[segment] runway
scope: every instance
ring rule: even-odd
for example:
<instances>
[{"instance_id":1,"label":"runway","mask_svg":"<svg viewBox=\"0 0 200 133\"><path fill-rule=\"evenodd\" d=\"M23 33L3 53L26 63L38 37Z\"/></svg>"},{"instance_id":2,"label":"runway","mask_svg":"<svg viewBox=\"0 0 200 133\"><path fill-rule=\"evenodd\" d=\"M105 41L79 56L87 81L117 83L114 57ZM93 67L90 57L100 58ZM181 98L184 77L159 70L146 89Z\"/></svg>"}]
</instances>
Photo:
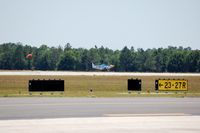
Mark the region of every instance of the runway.
<instances>
[{"instance_id":1,"label":"runway","mask_svg":"<svg viewBox=\"0 0 200 133\"><path fill-rule=\"evenodd\" d=\"M77 117L75 118L86 117L116 117L149 116L160 116L158 115L165 116L170 115L180 116L184 115L188 116L193 115L200 115L200 98L59 98L35 97L33 98L0 98L0 120L23 119L29 119L62 118L72 118Z\"/></svg>"},{"instance_id":2,"label":"runway","mask_svg":"<svg viewBox=\"0 0 200 133\"><path fill-rule=\"evenodd\" d=\"M200 116L156 116L154 117L150 116L145 117L105 117L83 118L67 118L45 119L22 120L14 120L0 121L0 132L3 133L200 133Z\"/></svg>"},{"instance_id":3,"label":"runway","mask_svg":"<svg viewBox=\"0 0 200 133\"><path fill-rule=\"evenodd\" d=\"M12 71L0 71L0 76L7 75L29 75L46 76L200 76L200 73L152 73L146 72L148 73L142 72L144 73L138 72L84 72L66 71L14 71L10 70Z\"/></svg>"},{"instance_id":4,"label":"runway","mask_svg":"<svg viewBox=\"0 0 200 133\"><path fill-rule=\"evenodd\" d=\"M72 133L92 133L96 132L111 133L131 133L135 132L140 133L180 133L200 133L200 98L59 98L35 97L33 98L0 98L0 132L13 133L59 133L63 132Z\"/></svg>"}]
</instances>

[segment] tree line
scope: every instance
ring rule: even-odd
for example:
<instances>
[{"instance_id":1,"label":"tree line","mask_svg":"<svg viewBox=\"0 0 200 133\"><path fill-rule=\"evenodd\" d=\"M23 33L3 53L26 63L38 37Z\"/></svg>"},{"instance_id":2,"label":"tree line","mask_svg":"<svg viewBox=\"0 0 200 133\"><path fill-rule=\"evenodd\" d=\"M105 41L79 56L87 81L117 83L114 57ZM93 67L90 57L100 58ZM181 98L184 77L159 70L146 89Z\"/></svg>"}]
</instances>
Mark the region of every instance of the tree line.
<instances>
[{"instance_id":1,"label":"tree line","mask_svg":"<svg viewBox=\"0 0 200 133\"><path fill-rule=\"evenodd\" d=\"M93 71L91 65L92 63L99 64L111 64L115 65L114 70L112 71L133 72L200 72L200 50L193 50L189 47L185 48L181 47L176 47L168 46L168 48L157 48L149 49L145 50L141 48L135 50L134 47L129 48L125 46L122 50L113 50L102 46L98 48L96 45L94 48L87 49L83 48L74 48L68 43L63 47L60 46L56 47L49 47L46 45L42 45L39 47L35 47L18 43L5 43L0 45L0 69L13 70L27 70L31 69L38 70L58 70L81 71ZM28 54L32 54L32 59L27 59L26 56Z\"/></svg>"}]
</instances>

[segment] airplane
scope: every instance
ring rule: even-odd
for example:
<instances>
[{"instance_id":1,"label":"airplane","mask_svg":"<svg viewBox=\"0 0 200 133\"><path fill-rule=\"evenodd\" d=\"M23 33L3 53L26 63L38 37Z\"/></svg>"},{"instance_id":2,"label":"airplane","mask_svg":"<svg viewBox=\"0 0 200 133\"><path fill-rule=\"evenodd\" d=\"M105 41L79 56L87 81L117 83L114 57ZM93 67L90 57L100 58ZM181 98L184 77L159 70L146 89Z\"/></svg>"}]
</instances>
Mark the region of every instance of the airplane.
<instances>
[{"instance_id":1,"label":"airplane","mask_svg":"<svg viewBox=\"0 0 200 133\"><path fill-rule=\"evenodd\" d=\"M109 71L115 66L113 65L105 65L107 64L96 65L92 63L92 68L97 70L104 71Z\"/></svg>"}]
</instances>

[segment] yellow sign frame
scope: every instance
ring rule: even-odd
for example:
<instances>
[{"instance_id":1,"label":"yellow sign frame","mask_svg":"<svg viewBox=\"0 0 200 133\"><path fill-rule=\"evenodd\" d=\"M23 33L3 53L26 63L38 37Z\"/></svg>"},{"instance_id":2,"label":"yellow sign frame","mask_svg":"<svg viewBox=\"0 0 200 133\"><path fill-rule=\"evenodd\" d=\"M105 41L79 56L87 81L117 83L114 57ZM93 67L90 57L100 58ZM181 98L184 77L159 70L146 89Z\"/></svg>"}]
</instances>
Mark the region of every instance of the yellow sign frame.
<instances>
[{"instance_id":1,"label":"yellow sign frame","mask_svg":"<svg viewBox=\"0 0 200 133\"><path fill-rule=\"evenodd\" d=\"M187 91L188 89L188 80L180 79L159 79L157 83L158 85L158 90L165 91Z\"/></svg>"}]
</instances>

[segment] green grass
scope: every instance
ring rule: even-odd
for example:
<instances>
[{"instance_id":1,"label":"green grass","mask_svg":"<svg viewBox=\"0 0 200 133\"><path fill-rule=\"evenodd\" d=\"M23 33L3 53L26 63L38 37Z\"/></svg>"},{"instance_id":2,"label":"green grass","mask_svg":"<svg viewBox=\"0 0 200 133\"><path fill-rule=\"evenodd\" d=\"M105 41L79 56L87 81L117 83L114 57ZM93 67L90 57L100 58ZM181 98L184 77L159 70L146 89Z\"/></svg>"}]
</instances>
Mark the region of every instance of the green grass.
<instances>
[{"instance_id":1,"label":"green grass","mask_svg":"<svg viewBox=\"0 0 200 133\"><path fill-rule=\"evenodd\" d=\"M148 76L140 76L136 77L124 76L0 76L0 96L6 97L9 96L29 96L33 97L35 96L62 97L131 97L135 96L156 97L166 97L164 96L173 97L196 96L200 96L200 76L192 77L184 76L186 77L180 77ZM57 92L51 93L53 92L35 92L29 93L28 90L28 81L33 79L61 79L65 80L65 90L63 93ZM175 91L167 93L165 92L158 92L158 94L155 90L155 79L159 79L157 78L177 79L181 78L182 79L187 79L189 87L188 85L189 90L186 92L179 92ZM142 92L138 93L138 92L127 93L127 79L129 79L130 78L138 78L142 79ZM89 92L90 89L94 89L92 93Z\"/></svg>"}]
</instances>

